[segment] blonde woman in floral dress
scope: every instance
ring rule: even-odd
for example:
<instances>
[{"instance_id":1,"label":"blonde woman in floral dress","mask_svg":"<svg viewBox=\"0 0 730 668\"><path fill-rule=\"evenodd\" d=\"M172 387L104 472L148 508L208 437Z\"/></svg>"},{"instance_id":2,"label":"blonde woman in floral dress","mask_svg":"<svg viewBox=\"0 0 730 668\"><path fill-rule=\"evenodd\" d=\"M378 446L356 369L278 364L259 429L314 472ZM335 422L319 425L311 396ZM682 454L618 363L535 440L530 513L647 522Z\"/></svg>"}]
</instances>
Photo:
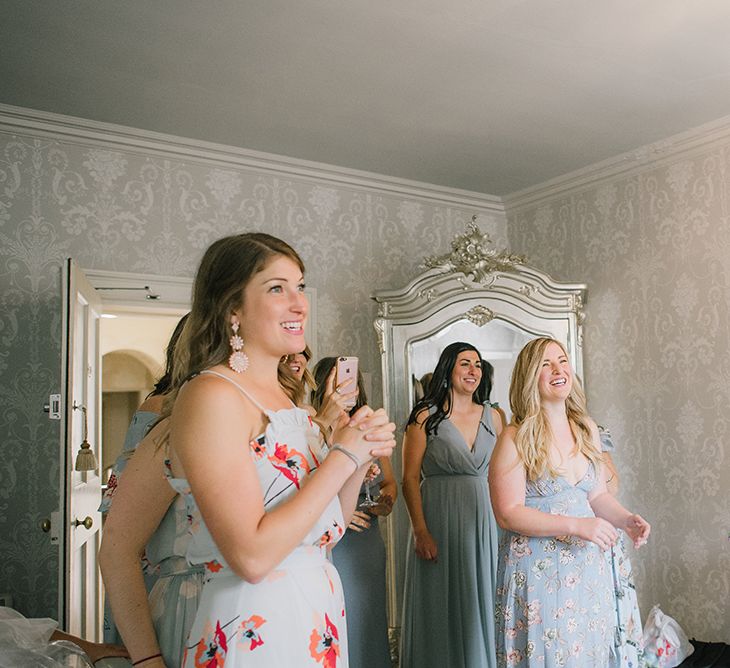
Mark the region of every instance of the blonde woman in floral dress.
<instances>
[{"instance_id":1,"label":"blonde woman in floral dress","mask_svg":"<svg viewBox=\"0 0 730 668\"><path fill-rule=\"evenodd\" d=\"M504 533L500 543L496 602L498 666L538 667L607 668L614 637L616 618L612 578L606 552L617 542L617 528L624 530L638 548L646 542L651 526L641 517L628 511L607 491L597 426L587 415L584 396L562 344L546 337L530 341L519 354L512 376L510 399L513 422L501 433L490 464L489 481L494 514Z\"/></svg>"}]
</instances>

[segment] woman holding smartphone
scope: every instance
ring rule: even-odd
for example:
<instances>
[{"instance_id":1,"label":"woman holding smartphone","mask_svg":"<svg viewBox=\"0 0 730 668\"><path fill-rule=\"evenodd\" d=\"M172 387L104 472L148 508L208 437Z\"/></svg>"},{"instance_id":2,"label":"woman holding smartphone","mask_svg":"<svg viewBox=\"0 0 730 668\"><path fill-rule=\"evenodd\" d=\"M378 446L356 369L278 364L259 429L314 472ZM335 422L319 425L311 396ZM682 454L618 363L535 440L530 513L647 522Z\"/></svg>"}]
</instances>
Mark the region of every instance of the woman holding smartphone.
<instances>
[{"instance_id":1,"label":"woman holding smartphone","mask_svg":"<svg viewBox=\"0 0 730 668\"><path fill-rule=\"evenodd\" d=\"M303 350L308 304L304 293L303 262L285 242L264 233L248 233L220 239L207 248L195 277L191 315L176 350L169 436L170 484L187 500L190 519L189 562L205 566L206 576L198 611L187 642L182 666L273 667L306 665L347 666L347 635L341 584L336 570L326 558L327 548L339 540L353 513L360 485L373 458L392 453L394 426L383 412L363 407L352 417L335 424L329 450L323 448L317 428L306 411L294 405L278 380L278 368L282 357Z\"/></svg>"},{"instance_id":2,"label":"woman holding smartphone","mask_svg":"<svg viewBox=\"0 0 730 668\"><path fill-rule=\"evenodd\" d=\"M469 668L473 666L495 668L494 592L496 583L497 526L491 508L487 484L487 471L497 436L503 427L499 414L485 402L489 394L488 376L482 372L482 357L472 344L457 342L446 347L440 356L424 398L416 404L408 420L403 445L403 491L412 524L412 543L407 556L404 596L401 664L402 668Z\"/></svg>"},{"instance_id":3,"label":"woman holding smartphone","mask_svg":"<svg viewBox=\"0 0 730 668\"><path fill-rule=\"evenodd\" d=\"M360 489L357 508L354 512L345 535L332 551L332 558L342 580L348 621L348 651L351 668L389 668L391 664L388 644L386 598L386 558L385 547L378 525L378 518L390 514L397 495L397 486L389 458L384 457L373 462ZM361 373L358 369L356 382L346 383L336 374L338 357L325 357L318 362L313 371L316 388L311 394L311 406L317 411L340 400L343 405L338 415L328 414L338 420L345 414L354 415L367 401ZM371 493L375 489L373 505L363 507ZM327 419L326 409L323 416L317 415L317 419Z\"/></svg>"}]
</instances>

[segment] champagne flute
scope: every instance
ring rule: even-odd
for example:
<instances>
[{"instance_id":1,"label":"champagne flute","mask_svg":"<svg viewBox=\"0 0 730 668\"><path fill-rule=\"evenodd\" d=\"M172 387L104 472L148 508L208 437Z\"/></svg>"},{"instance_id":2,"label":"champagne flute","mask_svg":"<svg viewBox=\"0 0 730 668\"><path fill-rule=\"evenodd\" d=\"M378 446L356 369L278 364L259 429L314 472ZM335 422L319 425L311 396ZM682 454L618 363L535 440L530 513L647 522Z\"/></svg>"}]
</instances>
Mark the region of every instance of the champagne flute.
<instances>
[{"instance_id":1,"label":"champagne flute","mask_svg":"<svg viewBox=\"0 0 730 668\"><path fill-rule=\"evenodd\" d=\"M377 501L372 498L371 491L371 487L372 481L380 474L380 469L377 463L373 462L370 466L365 476L364 485L365 483L365 499L357 507L361 509L370 509L380 505Z\"/></svg>"}]
</instances>

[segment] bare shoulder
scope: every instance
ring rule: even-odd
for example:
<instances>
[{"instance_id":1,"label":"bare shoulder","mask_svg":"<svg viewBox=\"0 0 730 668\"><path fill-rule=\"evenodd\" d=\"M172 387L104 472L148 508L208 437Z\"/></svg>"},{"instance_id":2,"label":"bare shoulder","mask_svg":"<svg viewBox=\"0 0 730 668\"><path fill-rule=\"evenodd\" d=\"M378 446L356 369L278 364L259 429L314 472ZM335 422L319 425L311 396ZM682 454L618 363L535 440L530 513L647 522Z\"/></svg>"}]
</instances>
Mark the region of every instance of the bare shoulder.
<instances>
[{"instance_id":1,"label":"bare shoulder","mask_svg":"<svg viewBox=\"0 0 730 668\"><path fill-rule=\"evenodd\" d=\"M206 424L216 424L241 430L249 430L253 436L259 433L264 417L259 410L233 382L211 374L200 374L187 382L178 393L172 413L173 424L189 423L193 421Z\"/></svg>"},{"instance_id":2,"label":"bare shoulder","mask_svg":"<svg viewBox=\"0 0 730 668\"><path fill-rule=\"evenodd\" d=\"M415 417L415 422L408 426L414 426L414 425L418 428L423 429L425 422L429 415L429 408L424 408L418 412Z\"/></svg>"},{"instance_id":3,"label":"bare shoulder","mask_svg":"<svg viewBox=\"0 0 730 668\"><path fill-rule=\"evenodd\" d=\"M518 468L521 463L517 450L515 441L517 432L517 428L513 423L505 426L498 437L490 463L490 472L493 474L503 474Z\"/></svg>"},{"instance_id":4,"label":"bare shoulder","mask_svg":"<svg viewBox=\"0 0 730 668\"><path fill-rule=\"evenodd\" d=\"M164 396L162 395L155 395L149 397L145 399L138 409L140 411L150 412L160 414L163 408Z\"/></svg>"},{"instance_id":5,"label":"bare shoulder","mask_svg":"<svg viewBox=\"0 0 730 668\"><path fill-rule=\"evenodd\" d=\"M503 423L502 417L500 413L497 409L490 407L491 415L493 424L495 425L500 432L506 427Z\"/></svg>"},{"instance_id":6,"label":"bare shoulder","mask_svg":"<svg viewBox=\"0 0 730 668\"><path fill-rule=\"evenodd\" d=\"M139 444L137 448L137 452L149 453L149 456L157 458L164 457L165 446L170 427L170 417L157 421L152 428L145 436Z\"/></svg>"},{"instance_id":7,"label":"bare shoulder","mask_svg":"<svg viewBox=\"0 0 730 668\"><path fill-rule=\"evenodd\" d=\"M516 438L517 430L517 426L512 423L505 426L500 436L500 440L513 443L513 445Z\"/></svg>"}]
</instances>

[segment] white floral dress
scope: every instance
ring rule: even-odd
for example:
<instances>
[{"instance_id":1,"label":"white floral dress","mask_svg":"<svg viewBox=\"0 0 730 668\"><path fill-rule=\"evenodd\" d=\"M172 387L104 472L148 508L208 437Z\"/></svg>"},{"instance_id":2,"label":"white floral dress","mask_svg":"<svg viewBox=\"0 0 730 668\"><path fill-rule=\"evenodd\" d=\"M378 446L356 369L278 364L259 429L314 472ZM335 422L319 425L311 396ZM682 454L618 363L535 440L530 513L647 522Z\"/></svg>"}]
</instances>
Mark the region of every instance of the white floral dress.
<instances>
[{"instance_id":1,"label":"white floral dress","mask_svg":"<svg viewBox=\"0 0 730 668\"><path fill-rule=\"evenodd\" d=\"M573 536L553 537L530 537L505 531L500 541L496 604L498 666L554 668L607 668L614 640L615 614L613 586L609 559L596 545ZM527 483L525 505L550 514L580 517L594 517L587 496L596 482L596 471L591 463L584 478L573 486L563 477L542 479Z\"/></svg>"},{"instance_id":2,"label":"white floral dress","mask_svg":"<svg viewBox=\"0 0 730 668\"><path fill-rule=\"evenodd\" d=\"M339 501L335 496L302 542L261 583L253 584L240 579L227 565L205 525L186 480L172 477L169 482L186 499L192 536L188 549L188 561L206 566L206 578L197 615L189 635L182 664L185 668L256 667L277 668L307 666L329 668L343 668L347 666L346 624L343 592L337 571L326 555L326 547L338 541L344 532L345 526ZM269 420L265 433L248 444L248 454L255 463L267 512L293 496L317 469L321 459L319 432L304 409L294 408L272 411L261 408ZM246 395L255 405L260 406L252 397Z\"/></svg>"}]
</instances>

